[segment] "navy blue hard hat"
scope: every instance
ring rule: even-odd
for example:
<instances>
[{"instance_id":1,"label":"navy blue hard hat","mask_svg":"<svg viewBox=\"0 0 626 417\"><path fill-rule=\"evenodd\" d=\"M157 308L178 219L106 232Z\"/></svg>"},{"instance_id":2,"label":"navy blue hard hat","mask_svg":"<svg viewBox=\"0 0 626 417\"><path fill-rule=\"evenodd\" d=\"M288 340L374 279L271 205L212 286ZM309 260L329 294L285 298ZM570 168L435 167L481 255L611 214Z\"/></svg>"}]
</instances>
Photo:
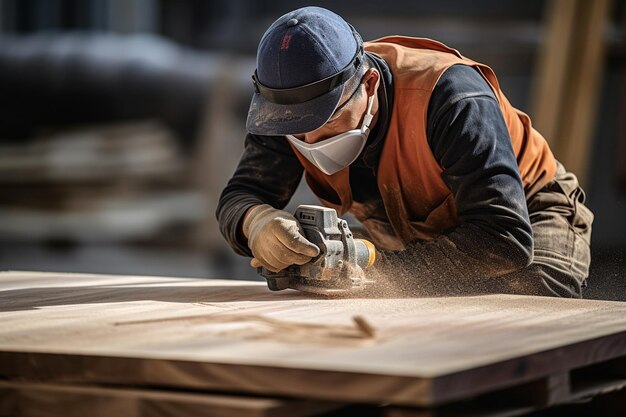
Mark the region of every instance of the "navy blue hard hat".
<instances>
[{"instance_id":1,"label":"navy blue hard hat","mask_svg":"<svg viewBox=\"0 0 626 417\"><path fill-rule=\"evenodd\" d=\"M261 135L284 135L310 132L324 125L332 115L342 96L346 81L355 75L363 60L363 42L355 29L335 13L321 7L305 7L285 14L270 26L261 39L257 53L257 67L253 76L254 92L247 119L247 130L251 133Z\"/></svg>"}]
</instances>

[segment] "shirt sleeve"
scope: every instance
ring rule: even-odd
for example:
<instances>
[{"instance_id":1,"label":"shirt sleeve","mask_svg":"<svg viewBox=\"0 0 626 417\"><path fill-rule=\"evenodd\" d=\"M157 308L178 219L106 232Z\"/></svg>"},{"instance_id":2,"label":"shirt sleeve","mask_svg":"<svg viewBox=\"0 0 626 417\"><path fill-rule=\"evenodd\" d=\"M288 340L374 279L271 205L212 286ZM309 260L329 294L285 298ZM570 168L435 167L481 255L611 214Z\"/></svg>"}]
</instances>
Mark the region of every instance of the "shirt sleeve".
<instances>
[{"instance_id":1,"label":"shirt sleeve","mask_svg":"<svg viewBox=\"0 0 626 417\"><path fill-rule=\"evenodd\" d=\"M252 256L241 230L241 224L244 215L250 207L260 204L268 204L280 210L286 206L296 189L302 176L303 168L284 137L270 136L261 136L249 134L245 138L244 151L234 174L221 194L217 207L216 214L221 233L237 254L248 256Z\"/></svg>"},{"instance_id":2,"label":"shirt sleeve","mask_svg":"<svg viewBox=\"0 0 626 417\"><path fill-rule=\"evenodd\" d=\"M524 268L532 261L533 240L524 191L512 143L498 103L490 87L478 72L471 67L456 65L447 70L436 85L428 107L427 133L429 144L435 157L443 169L442 178L454 195L460 224L455 230L432 241L411 241L404 251L381 251L382 268L398 277L402 287L428 293L461 293L469 291L490 291L489 286L496 283L495 278Z\"/></svg>"}]
</instances>

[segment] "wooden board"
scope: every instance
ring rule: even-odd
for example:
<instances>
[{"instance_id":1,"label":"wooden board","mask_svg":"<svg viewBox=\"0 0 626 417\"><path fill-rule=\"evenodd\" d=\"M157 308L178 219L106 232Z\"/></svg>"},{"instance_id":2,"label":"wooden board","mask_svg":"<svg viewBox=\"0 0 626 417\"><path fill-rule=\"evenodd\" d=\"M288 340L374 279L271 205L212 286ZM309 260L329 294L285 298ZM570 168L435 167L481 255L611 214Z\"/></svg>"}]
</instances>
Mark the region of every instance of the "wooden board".
<instances>
[{"instance_id":1,"label":"wooden board","mask_svg":"<svg viewBox=\"0 0 626 417\"><path fill-rule=\"evenodd\" d=\"M293 291L270 292L262 282L24 272L0 273L0 378L57 383L98 383L255 394L348 402L423 405L440 404L568 373L575 369L626 356L626 303L499 295L445 298L365 299L324 299ZM352 320L356 316L364 317L375 330L372 338Z\"/></svg>"},{"instance_id":2,"label":"wooden board","mask_svg":"<svg viewBox=\"0 0 626 417\"><path fill-rule=\"evenodd\" d=\"M150 389L101 387L0 381L0 416L45 417L61 416L66 417L100 417L122 416L127 417L187 416L202 417L288 417L307 416L339 408L337 404L309 401L220 395L201 393L189 393Z\"/></svg>"}]
</instances>

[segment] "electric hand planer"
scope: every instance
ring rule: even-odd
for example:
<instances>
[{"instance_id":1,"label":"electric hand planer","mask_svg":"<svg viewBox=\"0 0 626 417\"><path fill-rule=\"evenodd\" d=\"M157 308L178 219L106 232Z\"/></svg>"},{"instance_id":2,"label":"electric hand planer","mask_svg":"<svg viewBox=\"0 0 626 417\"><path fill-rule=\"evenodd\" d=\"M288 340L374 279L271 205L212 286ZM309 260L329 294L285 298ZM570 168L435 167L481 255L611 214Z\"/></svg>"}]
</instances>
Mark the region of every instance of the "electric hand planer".
<instances>
[{"instance_id":1,"label":"electric hand planer","mask_svg":"<svg viewBox=\"0 0 626 417\"><path fill-rule=\"evenodd\" d=\"M375 246L370 242L363 239L355 239L345 220L340 219L334 209L310 205L299 205L294 214L295 218L299 221L305 237L320 248L320 253L308 263L303 265L293 265L275 273L264 268L258 268L258 272L266 279L270 290L278 291L289 288L307 292L328 295L346 293L360 290L374 283L366 278L365 270L372 266L375 260Z\"/></svg>"}]
</instances>

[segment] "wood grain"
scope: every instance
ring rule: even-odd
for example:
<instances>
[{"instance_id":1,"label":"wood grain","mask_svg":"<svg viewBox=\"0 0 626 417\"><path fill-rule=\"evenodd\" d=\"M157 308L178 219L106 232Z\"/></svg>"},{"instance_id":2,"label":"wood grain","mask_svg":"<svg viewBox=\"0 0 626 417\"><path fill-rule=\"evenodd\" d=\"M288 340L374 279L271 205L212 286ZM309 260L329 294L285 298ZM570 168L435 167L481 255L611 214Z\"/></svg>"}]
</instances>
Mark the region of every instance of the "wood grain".
<instances>
[{"instance_id":1,"label":"wood grain","mask_svg":"<svg viewBox=\"0 0 626 417\"><path fill-rule=\"evenodd\" d=\"M439 404L539 379L603 361L626 356L626 303L504 295L440 298L420 298L324 299L293 291L271 293L262 282L26 272L0 272L0 377L54 382L131 384L351 402L423 405ZM375 337L365 337L354 323L354 316L362 316L373 329Z\"/></svg>"}]
</instances>

